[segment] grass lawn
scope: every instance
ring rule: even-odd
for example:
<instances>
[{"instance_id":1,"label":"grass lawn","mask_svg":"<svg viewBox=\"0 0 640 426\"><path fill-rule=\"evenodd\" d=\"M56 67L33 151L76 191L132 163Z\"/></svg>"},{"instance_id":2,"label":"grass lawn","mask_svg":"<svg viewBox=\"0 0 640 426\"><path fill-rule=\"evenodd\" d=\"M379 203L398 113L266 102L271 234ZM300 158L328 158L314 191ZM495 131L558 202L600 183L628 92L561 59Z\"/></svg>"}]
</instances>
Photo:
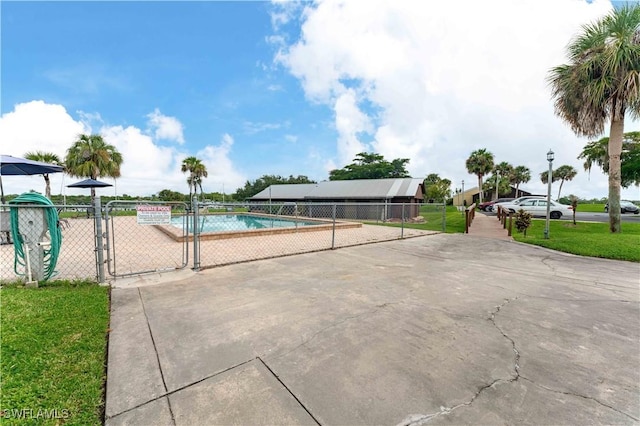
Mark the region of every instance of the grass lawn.
<instances>
[{"instance_id":1,"label":"grass lawn","mask_svg":"<svg viewBox=\"0 0 640 426\"><path fill-rule=\"evenodd\" d=\"M408 222L404 224L405 228L439 231L443 232L443 218L441 205L433 205L425 204L420 206L420 215L425 218L425 223L410 223ZM446 233L460 233L464 232L465 226L465 217L463 212L458 212L455 206L447 206L445 219ZM370 224L397 227L401 227L402 223L392 222L383 223L381 222L366 222Z\"/></svg>"},{"instance_id":2,"label":"grass lawn","mask_svg":"<svg viewBox=\"0 0 640 426\"><path fill-rule=\"evenodd\" d=\"M618 234L611 234L607 223L579 222L574 226L572 222L564 221L550 221L549 239L544 239L544 232L545 220L534 219L525 237L514 229L512 235L515 240L574 254L587 256L640 262L640 224L623 222L621 226L622 232Z\"/></svg>"},{"instance_id":3,"label":"grass lawn","mask_svg":"<svg viewBox=\"0 0 640 426\"><path fill-rule=\"evenodd\" d=\"M604 206L606 205L603 203L599 204L578 204L576 212L590 212L605 213Z\"/></svg>"},{"instance_id":4,"label":"grass lawn","mask_svg":"<svg viewBox=\"0 0 640 426\"><path fill-rule=\"evenodd\" d=\"M0 424L32 424L101 425L103 417L107 331L109 319L109 289L92 283L76 282L42 283L40 288L25 288L12 284L3 286L0 292L1 359L0 366L2 389L0 400Z\"/></svg>"}]
</instances>

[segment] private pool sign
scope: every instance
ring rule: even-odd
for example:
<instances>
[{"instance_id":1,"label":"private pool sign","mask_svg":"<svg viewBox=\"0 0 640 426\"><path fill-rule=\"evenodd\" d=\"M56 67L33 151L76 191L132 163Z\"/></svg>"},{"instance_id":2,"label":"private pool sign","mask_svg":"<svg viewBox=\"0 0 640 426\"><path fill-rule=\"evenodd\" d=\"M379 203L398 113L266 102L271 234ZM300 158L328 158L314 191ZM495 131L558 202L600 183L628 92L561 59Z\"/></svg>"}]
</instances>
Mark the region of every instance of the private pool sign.
<instances>
[{"instance_id":1,"label":"private pool sign","mask_svg":"<svg viewBox=\"0 0 640 426\"><path fill-rule=\"evenodd\" d=\"M143 225L166 225L171 223L171 206L151 205L136 205L137 215L137 223Z\"/></svg>"}]
</instances>

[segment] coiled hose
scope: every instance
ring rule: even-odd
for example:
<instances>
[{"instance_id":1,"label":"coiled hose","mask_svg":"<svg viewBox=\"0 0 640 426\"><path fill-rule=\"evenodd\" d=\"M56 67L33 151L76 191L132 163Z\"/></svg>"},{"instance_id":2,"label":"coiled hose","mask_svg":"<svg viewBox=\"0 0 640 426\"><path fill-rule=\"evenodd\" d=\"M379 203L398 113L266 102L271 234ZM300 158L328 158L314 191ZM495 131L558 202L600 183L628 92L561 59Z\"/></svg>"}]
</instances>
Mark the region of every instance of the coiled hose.
<instances>
[{"instance_id":1,"label":"coiled hose","mask_svg":"<svg viewBox=\"0 0 640 426\"><path fill-rule=\"evenodd\" d=\"M24 204L43 205L44 215L48 225L48 233L50 240L50 247L42 246L43 250L44 275L43 280L46 281L53 275L60 251L62 240L62 234L59 225L57 210L49 199L37 193L24 193L10 201L9 204ZM23 238L19 231L19 221L18 210L24 207L10 207L11 231L14 247L15 254L14 261L14 270L17 275L25 275L18 271L18 267L26 268Z\"/></svg>"}]
</instances>

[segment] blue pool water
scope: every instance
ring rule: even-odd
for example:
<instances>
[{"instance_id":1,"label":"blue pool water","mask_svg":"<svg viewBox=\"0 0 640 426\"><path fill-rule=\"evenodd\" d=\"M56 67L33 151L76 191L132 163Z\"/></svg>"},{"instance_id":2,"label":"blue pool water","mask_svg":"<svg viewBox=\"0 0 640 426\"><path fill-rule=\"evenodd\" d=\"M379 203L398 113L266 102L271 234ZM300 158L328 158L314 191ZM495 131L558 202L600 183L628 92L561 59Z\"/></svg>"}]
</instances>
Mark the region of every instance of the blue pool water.
<instances>
[{"instance_id":1,"label":"blue pool water","mask_svg":"<svg viewBox=\"0 0 640 426\"><path fill-rule=\"evenodd\" d=\"M282 228L296 227L314 225L318 225L318 222L308 222L264 217L240 214L238 215L211 215L201 216L198 221L198 227L201 232L212 232L239 231L255 229ZM174 226L182 229L185 222L182 217L173 217L170 223ZM192 232L192 228L188 231Z\"/></svg>"}]
</instances>

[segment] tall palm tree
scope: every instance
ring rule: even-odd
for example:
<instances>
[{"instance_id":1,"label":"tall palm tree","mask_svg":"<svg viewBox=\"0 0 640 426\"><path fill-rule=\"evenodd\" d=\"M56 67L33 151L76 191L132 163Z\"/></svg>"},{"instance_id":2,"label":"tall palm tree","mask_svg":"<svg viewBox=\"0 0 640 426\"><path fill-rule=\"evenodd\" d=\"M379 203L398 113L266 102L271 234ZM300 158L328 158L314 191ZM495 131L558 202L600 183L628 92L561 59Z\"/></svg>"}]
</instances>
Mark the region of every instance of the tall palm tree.
<instances>
[{"instance_id":1,"label":"tall palm tree","mask_svg":"<svg viewBox=\"0 0 640 426\"><path fill-rule=\"evenodd\" d=\"M55 154L50 152L38 151L30 151L23 156L27 159L61 166L63 165L59 157ZM45 182L45 195L47 198L51 198L51 194L49 174L42 174Z\"/></svg>"},{"instance_id":2,"label":"tall palm tree","mask_svg":"<svg viewBox=\"0 0 640 426\"><path fill-rule=\"evenodd\" d=\"M516 190L515 197L518 198L519 196L519 186L521 183L525 183L530 181L531 177L530 169L525 166L517 166L514 170L513 175L512 173L511 183L516 185Z\"/></svg>"},{"instance_id":3,"label":"tall palm tree","mask_svg":"<svg viewBox=\"0 0 640 426\"><path fill-rule=\"evenodd\" d=\"M470 156L466 161L466 167L469 173L477 175L478 179L479 197L479 203L483 203L483 177L493 169L494 165L494 155L485 149L479 149L472 152Z\"/></svg>"},{"instance_id":4,"label":"tall palm tree","mask_svg":"<svg viewBox=\"0 0 640 426\"><path fill-rule=\"evenodd\" d=\"M90 135L80 134L78 138L68 150L65 159L65 167L68 174L75 177L85 177L93 179L100 177L111 177L115 178L120 177L120 167L123 161L121 153L112 145L105 142L102 136L94 134ZM95 197L95 188L91 188L91 200L93 205Z\"/></svg>"},{"instance_id":5,"label":"tall palm tree","mask_svg":"<svg viewBox=\"0 0 640 426\"><path fill-rule=\"evenodd\" d=\"M571 181L577 174L577 170L573 167L569 165L563 165L556 169L553 173L555 180L560 180L560 185L557 199L559 200L563 184L566 181Z\"/></svg>"},{"instance_id":6,"label":"tall palm tree","mask_svg":"<svg viewBox=\"0 0 640 426\"><path fill-rule=\"evenodd\" d=\"M194 156L191 156L184 159L181 166L181 172L190 174L187 178L187 182L189 186L189 198L191 201L192 193L197 193L197 188L199 185L202 195L202 179L207 177L208 173L206 167L202 162L202 161Z\"/></svg>"},{"instance_id":7,"label":"tall palm tree","mask_svg":"<svg viewBox=\"0 0 640 426\"><path fill-rule=\"evenodd\" d=\"M494 166L494 172L496 175L496 181L494 198L496 201L499 197L500 192L505 192L508 188L511 181L514 170L513 166L507 162L504 161Z\"/></svg>"},{"instance_id":8,"label":"tall palm tree","mask_svg":"<svg viewBox=\"0 0 640 426\"><path fill-rule=\"evenodd\" d=\"M555 113L566 122L578 136L594 137L603 134L606 122L610 122L608 150L609 160L609 209L610 233L620 233L620 214L621 158L625 116L628 112L632 118L640 118L640 5L632 4L614 10L606 16L591 24L583 26L581 33L570 42L567 51L570 63L553 68L548 77L554 101Z\"/></svg>"}]
</instances>

